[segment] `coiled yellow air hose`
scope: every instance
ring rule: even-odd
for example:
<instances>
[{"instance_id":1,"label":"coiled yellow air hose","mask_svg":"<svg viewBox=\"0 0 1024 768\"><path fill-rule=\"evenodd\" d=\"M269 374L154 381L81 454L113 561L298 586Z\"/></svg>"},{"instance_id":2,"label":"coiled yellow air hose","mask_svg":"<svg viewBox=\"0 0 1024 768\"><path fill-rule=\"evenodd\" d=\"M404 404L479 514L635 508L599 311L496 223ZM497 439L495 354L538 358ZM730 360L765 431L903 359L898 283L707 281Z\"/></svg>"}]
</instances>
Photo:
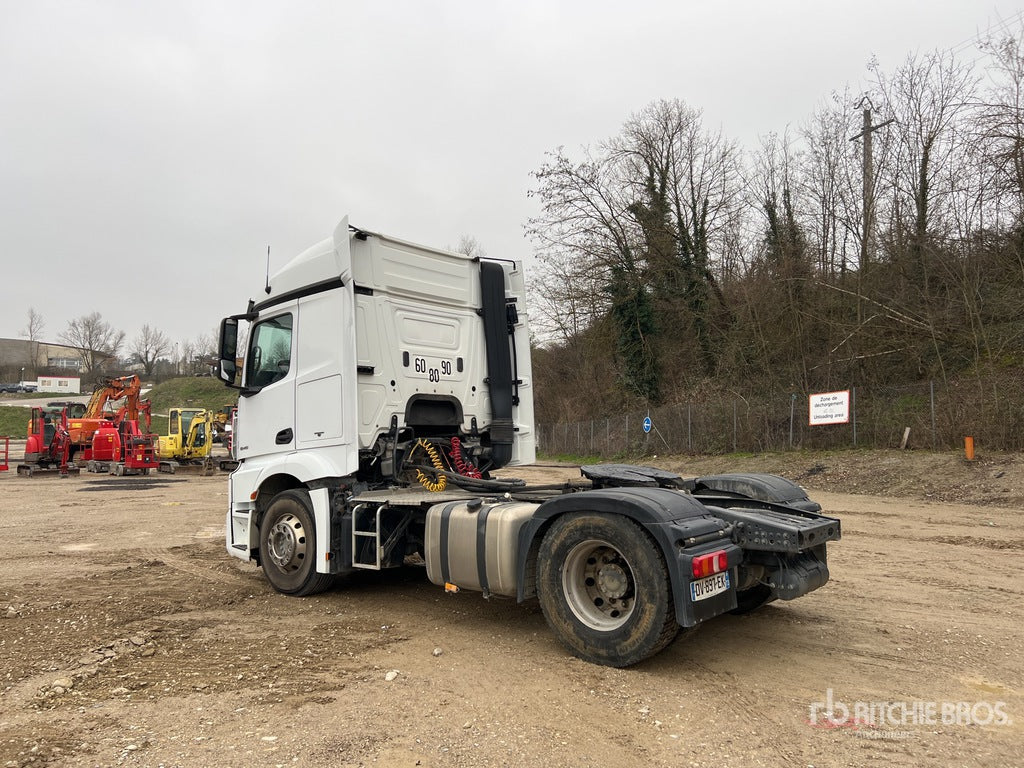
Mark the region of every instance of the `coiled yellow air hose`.
<instances>
[{"instance_id":1,"label":"coiled yellow air hose","mask_svg":"<svg viewBox=\"0 0 1024 768\"><path fill-rule=\"evenodd\" d=\"M416 478L419 483L430 492L441 492L445 490L447 483L447 478L444 473L445 469L438 451L434 446L420 438L416 444L425 449L430 458L432 464L439 472L436 481L432 481L430 477L417 468Z\"/></svg>"}]
</instances>

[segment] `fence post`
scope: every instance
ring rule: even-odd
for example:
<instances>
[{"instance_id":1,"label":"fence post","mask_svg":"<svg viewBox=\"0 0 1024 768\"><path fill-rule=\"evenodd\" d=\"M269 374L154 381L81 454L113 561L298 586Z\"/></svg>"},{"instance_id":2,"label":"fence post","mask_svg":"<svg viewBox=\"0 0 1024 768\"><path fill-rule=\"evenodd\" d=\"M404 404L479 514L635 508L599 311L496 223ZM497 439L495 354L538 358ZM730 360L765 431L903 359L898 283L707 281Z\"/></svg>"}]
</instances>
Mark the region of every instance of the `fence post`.
<instances>
[{"instance_id":1,"label":"fence post","mask_svg":"<svg viewBox=\"0 0 1024 768\"><path fill-rule=\"evenodd\" d=\"M853 438L853 445L855 449L857 446L857 422L856 399L856 387L851 387L851 395Z\"/></svg>"},{"instance_id":2,"label":"fence post","mask_svg":"<svg viewBox=\"0 0 1024 768\"><path fill-rule=\"evenodd\" d=\"M693 453L692 432L691 405L689 402L687 405L687 442L688 452Z\"/></svg>"},{"instance_id":3,"label":"fence post","mask_svg":"<svg viewBox=\"0 0 1024 768\"><path fill-rule=\"evenodd\" d=\"M790 417L789 430L789 447L791 451L794 446L794 428L795 410L796 394L792 392L791 397Z\"/></svg>"},{"instance_id":4,"label":"fence post","mask_svg":"<svg viewBox=\"0 0 1024 768\"><path fill-rule=\"evenodd\" d=\"M594 450L594 421L595 420L591 419L590 424L590 453L593 454Z\"/></svg>"},{"instance_id":5,"label":"fence post","mask_svg":"<svg viewBox=\"0 0 1024 768\"><path fill-rule=\"evenodd\" d=\"M734 434L733 437L733 453L737 453L737 403L734 398L733 405L733 430Z\"/></svg>"},{"instance_id":6,"label":"fence post","mask_svg":"<svg viewBox=\"0 0 1024 768\"><path fill-rule=\"evenodd\" d=\"M936 424L935 401L934 384L934 380L930 380L930 407L931 419L932 443L933 451L936 450L937 443Z\"/></svg>"}]
</instances>

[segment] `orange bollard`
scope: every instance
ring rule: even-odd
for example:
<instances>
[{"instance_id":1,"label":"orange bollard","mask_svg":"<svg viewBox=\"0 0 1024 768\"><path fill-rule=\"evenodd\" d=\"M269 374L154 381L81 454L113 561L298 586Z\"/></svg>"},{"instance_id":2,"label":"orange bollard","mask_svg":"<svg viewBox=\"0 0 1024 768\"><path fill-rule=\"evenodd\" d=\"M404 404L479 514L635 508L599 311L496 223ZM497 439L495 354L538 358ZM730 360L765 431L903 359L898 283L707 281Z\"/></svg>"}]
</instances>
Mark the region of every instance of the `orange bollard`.
<instances>
[{"instance_id":1,"label":"orange bollard","mask_svg":"<svg viewBox=\"0 0 1024 768\"><path fill-rule=\"evenodd\" d=\"M973 437L967 435L964 439L965 458L969 461L973 461L975 457L974 444Z\"/></svg>"}]
</instances>

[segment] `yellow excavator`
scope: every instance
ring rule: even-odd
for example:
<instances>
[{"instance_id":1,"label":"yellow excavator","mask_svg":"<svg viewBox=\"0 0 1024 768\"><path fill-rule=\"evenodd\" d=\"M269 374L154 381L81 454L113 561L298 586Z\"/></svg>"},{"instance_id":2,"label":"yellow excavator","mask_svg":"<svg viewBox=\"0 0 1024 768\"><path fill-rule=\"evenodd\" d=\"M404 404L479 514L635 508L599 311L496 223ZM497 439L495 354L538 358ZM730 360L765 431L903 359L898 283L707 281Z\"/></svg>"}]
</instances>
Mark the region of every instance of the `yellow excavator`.
<instances>
[{"instance_id":1,"label":"yellow excavator","mask_svg":"<svg viewBox=\"0 0 1024 768\"><path fill-rule=\"evenodd\" d=\"M212 422L214 442L219 442L226 443L231 431L231 424L232 412L235 406L229 404L212 413Z\"/></svg>"},{"instance_id":2,"label":"yellow excavator","mask_svg":"<svg viewBox=\"0 0 1024 768\"><path fill-rule=\"evenodd\" d=\"M182 469L197 470L204 474L213 474L217 465L212 461L213 431L213 413L205 408L169 408L168 425L168 434L159 436L158 447L159 471L172 474Z\"/></svg>"}]
</instances>

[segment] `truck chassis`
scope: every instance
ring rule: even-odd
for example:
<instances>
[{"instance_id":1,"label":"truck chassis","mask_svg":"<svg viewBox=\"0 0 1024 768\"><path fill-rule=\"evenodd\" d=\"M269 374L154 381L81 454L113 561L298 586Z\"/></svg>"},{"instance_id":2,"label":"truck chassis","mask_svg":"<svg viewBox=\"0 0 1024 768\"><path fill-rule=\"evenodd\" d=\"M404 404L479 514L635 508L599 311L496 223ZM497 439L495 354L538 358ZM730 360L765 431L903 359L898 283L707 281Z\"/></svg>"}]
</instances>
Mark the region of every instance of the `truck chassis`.
<instances>
[{"instance_id":1,"label":"truck chassis","mask_svg":"<svg viewBox=\"0 0 1024 768\"><path fill-rule=\"evenodd\" d=\"M621 667L637 663L665 648L679 634L723 613L747 613L777 599L792 600L822 586L828 579L826 543L841 538L840 521L823 515L796 485L770 475L726 475L690 480L654 468L599 465L581 468L584 480L562 485L529 487L513 481L470 480L467 488L451 487L438 494L413 488L363 489L339 482L312 489L294 487L260 492L250 510L229 512L230 548L261 565L270 584L285 595L311 595L329 588L339 574L396 567L413 562L425 565L428 578L451 593L467 589L524 601L537 598L551 630L571 653L593 663ZM316 497L327 499L327 516L315 512ZM452 485L467 479L448 472ZM737 494L739 484L751 495Z\"/></svg>"}]
</instances>

